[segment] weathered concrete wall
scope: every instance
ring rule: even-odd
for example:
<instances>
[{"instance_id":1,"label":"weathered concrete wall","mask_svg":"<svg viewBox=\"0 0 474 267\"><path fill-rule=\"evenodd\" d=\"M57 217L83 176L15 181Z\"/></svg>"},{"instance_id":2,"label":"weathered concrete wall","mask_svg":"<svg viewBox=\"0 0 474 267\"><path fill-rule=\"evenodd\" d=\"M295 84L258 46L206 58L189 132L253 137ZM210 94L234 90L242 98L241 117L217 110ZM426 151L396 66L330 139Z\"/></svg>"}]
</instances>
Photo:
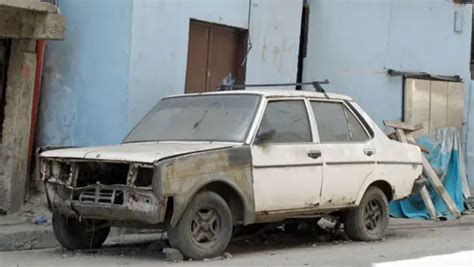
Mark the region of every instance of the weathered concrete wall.
<instances>
[{"instance_id":1,"label":"weathered concrete wall","mask_svg":"<svg viewBox=\"0 0 474 267\"><path fill-rule=\"evenodd\" d=\"M82 146L118 143L148 110L161 98L168 95L183 93L186 73L189 24L190 18L247 29L250 6L250 35L253 46L248 58L247 69L247 82L284 82L296 80L298 50L301 16L302 0L279 0L275 1L255 0L212 0L191 1L187 0L106 0L102 1L82 0L61 0L60 7L68 25L64 42L49 42L46 60L39 126L39 145L75 145Z\"/></svg>"},{"instance_id":2,"label":"weathered concrete wall","mask_svg":"<svg viewBox=\"0 0 474 267\"><path fill-rule=\"evenodd\" d=\"M386 74L386 69L390 68L402 71L418 71L441 75L460 75L466 82L465 100L467 129L474 125L473 114L467 114L474 99L470 91L470 72L469 68L471 35L472 6L456 4L445 0L418 1L378 0L356 1L310 0L310 7L308 52L304 64L304 80L329 79L332 84L325 86L329 91L351 95L381 127L383 120L400 120L402 116L402 77L391 77ZM474 132L467 130L467 159L470 177L474 179ZM454 32L455 12L458 12L462 22L462 32ZM474 186L474 180L470 183Z\"/></svg>"},{"instance_id":3,"label":"weathered concrete wall","mask_svg":"<svg viewBox=\"0 0 474 267\"><path fill-rule=\"evenodd\" d=\"M7 79L6 95L5 118L3 126L2 140L0 144L0 209L11 211L18 209L24 201L26 185L28 176L27 167L32 104L33 97L36 61L36 52L35 42L31 40L12 40L11 51Z\"/></svg>"}]
</instances>

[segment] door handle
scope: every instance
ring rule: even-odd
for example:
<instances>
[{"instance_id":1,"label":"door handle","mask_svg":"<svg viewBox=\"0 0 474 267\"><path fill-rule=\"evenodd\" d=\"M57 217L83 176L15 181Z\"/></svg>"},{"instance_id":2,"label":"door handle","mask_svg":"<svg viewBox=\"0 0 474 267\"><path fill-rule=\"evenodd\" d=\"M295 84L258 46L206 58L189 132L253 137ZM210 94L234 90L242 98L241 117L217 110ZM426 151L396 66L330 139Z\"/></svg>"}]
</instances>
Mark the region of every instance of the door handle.
<instances>
[{"instance_id":1,"label":"door handle","mask_svg":"<svg viewBox=\"0 0 474 267\"><path fill-rule=\"evenodd\" d=\"M322 154L321 151L317 150L310 150L312 151L308 151L307 156L308 154L308 157L315 159L319 158L319 156L320 158Z\"/></svg>"},{"instance_id":2,"label":"door handle","mask_svg":"<svg viewBox=\"0 0 474 267\"><path fill-rule=\"evenodd\" d=\"M367 156L371 156L375 154L375 149L365 149L363 150L364 154L366 154Z\"/></svg>"}]
</instances>

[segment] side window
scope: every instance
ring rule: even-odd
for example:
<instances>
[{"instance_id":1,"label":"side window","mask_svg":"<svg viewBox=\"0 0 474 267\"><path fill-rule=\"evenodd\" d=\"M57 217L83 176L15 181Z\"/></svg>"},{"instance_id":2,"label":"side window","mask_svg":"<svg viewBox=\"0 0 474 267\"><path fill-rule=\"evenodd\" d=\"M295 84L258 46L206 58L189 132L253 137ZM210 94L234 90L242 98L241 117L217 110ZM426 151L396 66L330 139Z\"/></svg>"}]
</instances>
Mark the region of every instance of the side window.
<instances>
[{"instance_id":1,"label":"side window","mask_svg":"<svg viewBox=\"0 0 474 267\"><path fill-rule=\"evenodd\" d=\"M370 138L369 137L364 129L357 119L355 117L352 112L351 112L344 107L345 111L347 115L349 128L352 136L352 141L357 142L361 142L366 140Z\"/></svg>"},{"instance_id":2,"label":"side window","mask_svg":"<svg viewBox=\"0 0 474 267\"><path fill-rule=\"evenodd\" d=\"M304 101L300 100L289 100L287 101L274 101L268 102L257 136L263 132L273 131L275 132L262 142L266 143L276 143L299 142L312 142L312 138L310 125L306 108Z\"/></svg>"},{"instance_id":3,"label":"side window","mask_svg":"<svg viewBox=\"0 0 474 267\"><path fill-rule=\"evenodd\" d=\"M345 107L342 103L334 102L330 102L312 101L311 103L317 124L321 143L346 142L360 142L368 139L368 136L363 128L351 112L345 108Z\"/></svg>"}]
</instances>

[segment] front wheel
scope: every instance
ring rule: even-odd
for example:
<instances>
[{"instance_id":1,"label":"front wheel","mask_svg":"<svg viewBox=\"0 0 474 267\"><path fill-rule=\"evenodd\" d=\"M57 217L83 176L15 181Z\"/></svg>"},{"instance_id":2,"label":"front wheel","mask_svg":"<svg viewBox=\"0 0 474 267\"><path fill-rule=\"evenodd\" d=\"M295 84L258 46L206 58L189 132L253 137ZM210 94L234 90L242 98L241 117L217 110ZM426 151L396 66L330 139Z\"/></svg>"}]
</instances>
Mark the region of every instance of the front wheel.
<instances>
[{"instance_id":1,"label":"front wheel","mask_svg":"<svg viewBox=\"0 0 474 267\"><path fill-rule=\"evenodd\" d=\"M168 229L168 236L171 246L181 251L186 258L197 259L212 258L218 256L223 253L230 241L232 235L233 221L230 209L225 200L219 195L210 191L203 191L194 197L180 219L177 225Z\"/></svg>"},{"instance_id":2,"label":"front wheel","mask_svg":"<svg viewBox=\"0 0 474 267\"><path fill-rule=\"evenodd\" d=\"M56 238L60 245L66 249L72 250L81 249L88 249L99 248L105 241L110 231L110 226L108 226L107 222L103 221L84 220L80 221L76 218L66 216L54 211L52 220L53 230Z\"/></svg>"},{"instance_id":3,"label":"front wheel","mask_svg":"<svg viewBox=\"0 0 474 267\"><path fill-rule=\"evenodd\" d=\"M387 229L389 220L388 205L387 197L385 195L382 190L376 187L369 187L361 201L360 205L355 209L348 212L344 219L344 228L346 233L351 239L359 241L372 241L381 239L384 235Z\"/></svg>"}]
</instances>

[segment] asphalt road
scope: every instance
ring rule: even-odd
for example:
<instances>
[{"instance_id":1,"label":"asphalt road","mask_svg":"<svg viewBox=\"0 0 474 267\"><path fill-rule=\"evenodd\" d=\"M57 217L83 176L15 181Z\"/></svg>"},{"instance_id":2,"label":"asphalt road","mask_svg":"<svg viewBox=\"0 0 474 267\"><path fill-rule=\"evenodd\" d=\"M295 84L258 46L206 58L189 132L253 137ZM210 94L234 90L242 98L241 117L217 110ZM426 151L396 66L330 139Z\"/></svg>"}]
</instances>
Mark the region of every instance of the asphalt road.
<instances>
[{"instance_id":1,"label":"asphalt road","mask_svg":"<svg viewBox=\"0 0 474 267\"><path fill-rule=\"evenodd\" d=\"M179 266L183 265L190 266L269 266L282 265L315 266L369 266L373 264L390 265L394 262L408 260L409 264L425 264L429 262L444 265L462 264L468 266L474 266L474 216L465 216L462 220L454 222L425 222L402 220L391 220L390 228L385 240L374 242L354 242L346 240L342 235L330 236L307 233L291 234L281 232L269 234L265 236L256 236L233 241L229 247L227 257L202 261L197 261L176 263L166 262L164 254L160 252L160 245L151 241L160 238L157 234L152 235L128 236L122 240L111 240L106 247L100 250L76 252L65 252L58 248L52 249L6 252L0 252L0 266L157 266L166 265Z\"/></svg>"}]
</instances>

